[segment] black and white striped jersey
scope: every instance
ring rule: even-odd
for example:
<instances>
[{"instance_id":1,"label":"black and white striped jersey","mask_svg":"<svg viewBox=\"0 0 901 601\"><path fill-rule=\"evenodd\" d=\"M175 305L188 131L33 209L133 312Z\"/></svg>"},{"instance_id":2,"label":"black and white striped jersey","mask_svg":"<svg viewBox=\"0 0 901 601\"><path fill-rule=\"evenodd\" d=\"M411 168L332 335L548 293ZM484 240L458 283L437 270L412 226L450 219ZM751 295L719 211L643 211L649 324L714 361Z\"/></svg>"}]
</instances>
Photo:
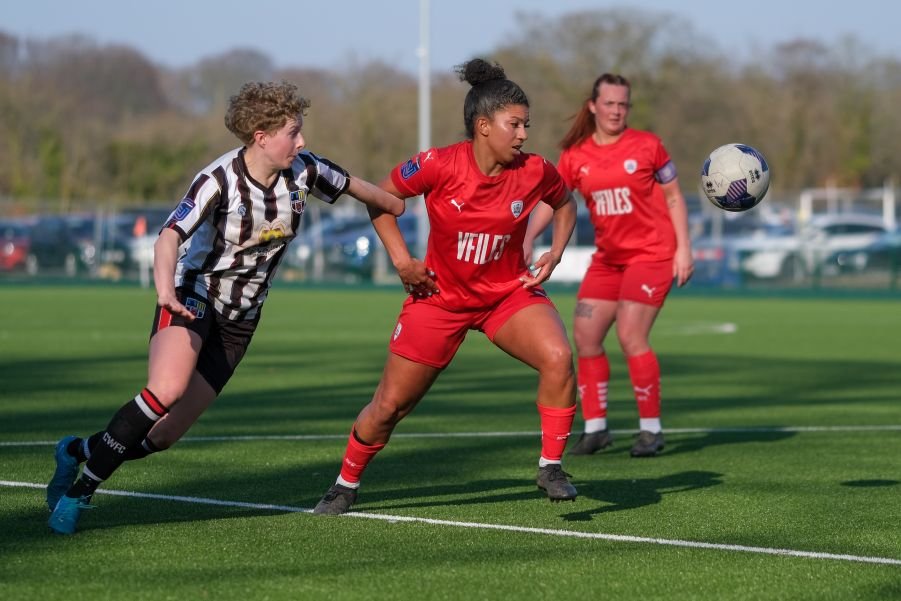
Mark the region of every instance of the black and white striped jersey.
<instances>
[{"instance_id":1,"label":"black and white striped jersey","mask_svg":"<svg viewBox=\"0 0 901 601\"><path fill-rule=\"evenodd\" d=\"M228 152L198 173L185 196L170 216L164 227L175 230L182 239L174 284L207 296L219 313L232 320L253 319L265 299L278 266L298 229L307 198L310 194L331 205L348 189L351 176L340 166L306 151L299 153L289 169L283 170L271 187L266 188L251 177L245 165L243 147Z\"/></svg>"}]
</instances>

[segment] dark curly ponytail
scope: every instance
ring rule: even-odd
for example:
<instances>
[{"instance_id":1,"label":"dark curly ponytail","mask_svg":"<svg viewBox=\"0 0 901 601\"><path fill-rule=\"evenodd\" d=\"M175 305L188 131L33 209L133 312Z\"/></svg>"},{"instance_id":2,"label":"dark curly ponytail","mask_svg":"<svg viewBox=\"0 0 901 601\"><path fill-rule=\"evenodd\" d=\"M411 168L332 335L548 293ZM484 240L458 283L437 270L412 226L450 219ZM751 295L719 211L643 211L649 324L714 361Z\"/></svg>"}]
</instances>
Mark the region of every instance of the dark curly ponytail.
<instances>
[{"instance_id":1,"label":"dark curly ponytail","mask_svg":"<svg viewBox=\"0 0 901 601\"><path fill-rule=\"evenodd\" d=\"M471 139L474 135L474 125L477 117L482 116L489 118L498 110L511 105L518 105L529 106L528 98L521 88L515 83L507 79L503 68L497 63L492 64L482 59L476 58L454 68L461 80L469 83L472 87L467 94L464 103L464 120L467 136Z\"/></svg>"}]
</instances>

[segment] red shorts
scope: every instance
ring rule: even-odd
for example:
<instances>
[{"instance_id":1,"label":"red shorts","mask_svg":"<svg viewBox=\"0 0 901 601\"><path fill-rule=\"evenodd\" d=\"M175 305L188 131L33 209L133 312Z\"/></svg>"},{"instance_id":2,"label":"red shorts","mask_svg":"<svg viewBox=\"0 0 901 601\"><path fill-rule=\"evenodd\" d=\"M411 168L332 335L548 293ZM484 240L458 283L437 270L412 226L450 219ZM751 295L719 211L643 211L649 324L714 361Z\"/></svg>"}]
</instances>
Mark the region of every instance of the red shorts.
<instances>
[{"instance_id":1,"label":"red shorts","mask_svg":"<svg viewBox=\"0 0 901 601\"><path fill-rule=\"evenodd\" d=\"M527 306L537 304L553 305L543 288L538 287L529 289L518 288L493 307L474 311L451 311L421 299L410 297L405 301L389 344L389 351L414 362L442 369L450 363L469 330L481 330L492 341L498 330L517 312Z\"/></svg>"},{"instance_id":2,"label":"red shorts","mask_svg":"<svg viewBox=\"0 0 901 601\"><path fill-rule=\"evenodd\" d=\"M640 262L628 265L613 265L598 261L592 261L578 291L577 299L595 299L616 301L628 300L661 308L673 284L673 260L669 260L652 262Z\"/></svg>"}]
</instances>

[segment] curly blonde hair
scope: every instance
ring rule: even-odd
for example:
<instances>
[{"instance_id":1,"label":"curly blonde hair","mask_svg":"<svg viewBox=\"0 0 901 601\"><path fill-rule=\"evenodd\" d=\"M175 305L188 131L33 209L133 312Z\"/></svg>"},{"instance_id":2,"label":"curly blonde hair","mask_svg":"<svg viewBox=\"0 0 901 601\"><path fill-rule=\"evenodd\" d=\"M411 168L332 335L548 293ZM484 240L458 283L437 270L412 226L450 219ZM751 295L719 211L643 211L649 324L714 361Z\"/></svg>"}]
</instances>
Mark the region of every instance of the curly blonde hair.
<instances>
[{"instance_id":1,"label":"curly blonde hair","mask_svg":"<svg viewBox=\"0 0 901 601\"><path fill-rule=\"evenodd\" d=\"M237 94L231 97L224 119L226 127L245 145L249 145L253 140L253 134L257 131L273 132L284 126L287 121L304 115L311 104L309 100L298 95L298 88L293 84L283 81L280 83L250 82L243 85Z\"/></svg>"}]
</instances>

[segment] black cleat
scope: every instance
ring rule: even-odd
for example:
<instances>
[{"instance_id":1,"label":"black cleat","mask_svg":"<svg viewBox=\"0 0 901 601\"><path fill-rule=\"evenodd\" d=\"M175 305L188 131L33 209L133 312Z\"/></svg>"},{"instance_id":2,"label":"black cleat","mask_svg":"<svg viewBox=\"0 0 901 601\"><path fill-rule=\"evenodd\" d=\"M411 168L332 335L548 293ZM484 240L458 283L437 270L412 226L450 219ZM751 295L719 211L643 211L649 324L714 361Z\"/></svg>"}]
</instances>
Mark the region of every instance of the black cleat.
<instances>
[{"instance_id":1,"label":"black cleat","mask_svg":"<svg viewBox=\"0 0 901 601\"><path fill-rule=\"evenodd\" d=\"M637 439L630 452L632 457L652 457L657 455L664 447L664 438L662 432L654 433L642 430L637 436Z\"/></svg>"},{"instance_id":2,"label":"black cleat","mask_svg":"<svg viewBox=\"0 0 901 601\"><path fill-rule=\"evenodd\" d=\"M600 431L590 433L586 432L582 434L577 442L568 452L571 455L589 455L612 445L613 439L609 429L605 429Z\"/></svg>"},{"instance_id":3,"label":"black cleat","mask_svg":"<svg viewBox=\"0 0 901 601\"><path fill-rule=\"evenodd\" d=\"M339 515L347 512L356 500L357 496L357 490L336 483L331 486L326 493L313 510L313 514L332 515Z\"/></svg>"},{"instance_id":4,"label":"black cleat","mask_svg":"<svg viewBox=\"0 0 901 601\"><path fill-rule=\"evenodd\" d=\"M569 481L570 474L565 473L560 464L550 464L543 467L539 467L536 482L539 489L543 490L547 493L548 499L552 502L558 502L567 500L574 501L578 493L576 489Z\"/></svg>"}]
</instances>

